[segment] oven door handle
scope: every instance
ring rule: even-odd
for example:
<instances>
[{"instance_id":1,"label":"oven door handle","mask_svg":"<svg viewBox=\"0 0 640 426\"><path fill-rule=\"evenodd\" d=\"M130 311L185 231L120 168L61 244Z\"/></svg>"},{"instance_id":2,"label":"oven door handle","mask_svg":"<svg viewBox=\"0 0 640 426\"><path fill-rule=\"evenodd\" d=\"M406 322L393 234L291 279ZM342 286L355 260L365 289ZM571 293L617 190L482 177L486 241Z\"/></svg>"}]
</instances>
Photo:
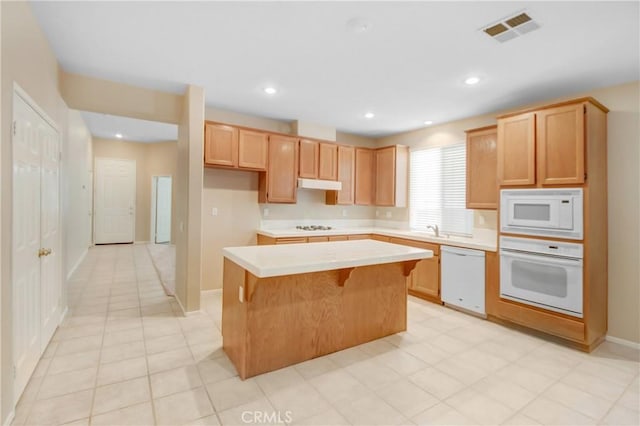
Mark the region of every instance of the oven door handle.
<instances>
[{"instance_id":1,"label":"oven door handle","mask_svg":"<svg viewBox=\"0 0 640 426\"><path fill-rule=\"evenodd\" d=\"M542 263L561 265L582 265L582 258L577 258L551 254L534 253L508 249L500 249L500 255L502 256L515 258L523 260L536 261Z\"/></svg>"}]
</instances>

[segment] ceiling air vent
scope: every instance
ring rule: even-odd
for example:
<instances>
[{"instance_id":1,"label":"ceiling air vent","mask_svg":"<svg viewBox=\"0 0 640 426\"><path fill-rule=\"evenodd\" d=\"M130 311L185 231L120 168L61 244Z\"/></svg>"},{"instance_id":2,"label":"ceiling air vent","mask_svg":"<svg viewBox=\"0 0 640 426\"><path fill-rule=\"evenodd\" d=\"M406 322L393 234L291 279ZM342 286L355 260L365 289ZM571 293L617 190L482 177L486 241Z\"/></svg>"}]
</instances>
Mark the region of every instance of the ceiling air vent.
<instances>
[{"instance_id":1,"label":"ceiling air vent","mask_svg":"<svg viewBox=\"0 0 640 426\"><path fill-rule=\"evenodd\" d=\"M535 22L527 13L519 13L519 14L505 18L482 29L487 35L500 42L505 42L530 32L541 27L537 22Z\"/></svg>"}]
</instances>

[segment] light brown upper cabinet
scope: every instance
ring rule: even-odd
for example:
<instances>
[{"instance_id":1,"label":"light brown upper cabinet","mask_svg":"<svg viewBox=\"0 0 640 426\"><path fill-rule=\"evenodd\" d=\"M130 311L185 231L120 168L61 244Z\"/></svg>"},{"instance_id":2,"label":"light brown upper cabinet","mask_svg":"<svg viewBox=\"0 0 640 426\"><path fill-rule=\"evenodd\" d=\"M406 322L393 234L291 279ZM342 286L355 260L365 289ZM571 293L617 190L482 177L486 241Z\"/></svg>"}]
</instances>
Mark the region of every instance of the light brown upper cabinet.
<instances>
[{"instance_id":1,"label":"light brown upper cabinet","mask_svg":"<svg viewBox=\"0 0 640 426\"><path fill-rule=\"evenodd\" d=\"M301 178L318 179L319 159L319 142L303 139L300 140L299 157L299 175Z\"/></svg>"},{"instance_id":2,"label":"light brown upper cabinet","mask_svg":"<svg viewBox=\"0 0 640 426\"><path fill-rule=\"evenodd\" d=\"M268 134L264 133L242 129L239 130L238 151L238 168L257 170L266 170L267 166L268 150Z\"/></svg>"},{"instance_id":3,"label":"light brown upper cabinet","mask_svg":"<svg viewBox=\"0 0 640 426\"><path fill-rule=\"evenodd\" d=\"M268 145L268 165L266 173L260 173L259 180L259 202L263 203L267 202L272 203L296 203L297 193L298 163L298 152L299 142L298 138L279 135L270 135Z\"/></svg>"},{"instance_id":4,"label":"light brown upper cabinet","mask_svg":"<svg viewBox=\"0 0 640 426\"><path fill-rule=\"evenodd\" d=\"M377 149L374 156L374 164L376 177L375 184L375 205L380 206L385 206L406 207L407 203L408 181L408 147L400 145L396 145L383 148Z\"/></svg>"},{"instance_id":5,"label":"light brown upper cabinet","mask_svg":"<svg viewBox=\"0 0 640 426\"><path fill-rule=\"evenodd\" d=\"M205 123L205 136L204 159L205 165L229 167L237 167L238 163L238 129L231 126L221 124Z\"/></svg>"},{"instance_id":6,"label":"light brown upper cabinet","mask_svg":"<svg viewBox=\"0 0 640 426\"><path fill-rule=\"evenodd\" d=\"M608 109L592 98L582 98L540 108L536 110L498 117L498 177L500 185L583 185L588 173L585 151L589 138L599 131L597 120L589 123L589 111L594 108L607 113Z\"/></svg>"},{"instance_id":7,"label":"light brown upper cabinet","mask_svg":"<svg viewBox=\"0 0 640 426\"><path fill-rule=\"evenodd\" d=\"M299 164L299 176L302 178L331 180L337 180L338 170L338 146L334 144L303 139L300 141Z\"/></svg>"},{"instance_id":8,"label":"light brown upper cabinet","mask_svg":"<svg viewBox=\"0 0 640 426\"><path fill-rule=\"evenodd\" d=\"M498 190L497 175L497 126L491 126L467 131L466 162L467 173L466 174L466 209L497 209Z\"/></svg>"},{"instance_id":9,"label":"light brown upper cabinet","mask_svg":"<svg viewBox=\"0 0 640 426\"><path fill-rule=\"evenodd\" d=\"M498 173L498 180L501 185L535 185L535 114L530 112L498 120L498 144L497 149L498 165L497 169Z\"/></svg>"},{"instance_id":10,"label":"light brown upper cabinet","mask_svg":"<svg viewBox=\"0 0 640 426\"><path fill-rule=\"evenodd\" d=\"M213 123L205 123L205 133L204 162L206 166L233 168L262 171L266 170L267 162L268 138L268 134L262 132L238 128L228 125Z\"/></svg>"},{"instance_id":11,"label":"light brown upper cabinet","mask_svg":"<svg viewBox=\"0 0 640 426\"><path fill-rule=\"evenodd\" d=\"M372 205L374 202L374 184L375 180L374 169L374 150L365 148L355 148L355 204L360 205Z\"/></svg>"},{"instance_id":12,"label":"light brown upper cabinet","mask_svg":"<svg viewBox=\"0 0 640 426\"><path fill-rule=\"evenodd\" d=\"M585 164L584 151L585 142L584 131L584 121L585 108L583 104L577 104L545 109L536 113L537 129L537 135L538 181L543 185L566 184L575 184L584 183Z\"/></svg>"},{"instance_id":13,"label":"light brown upper cabinet","mask_svg":"<svg viewBox=\"0 0 640 426\"><path fill-rule=\"evenodd\" d=\"M337 146L337 156L338 166L337 175L338 179L342 184L342 189L339 191L326 191L326 204L353 204L354 202L355 159L355 149L351 146Z\"/></svg>"},{"instance_id":14,"label":"light brown upper cabinet","mask_svg":"<svg viewBox=\"0 0 640 426\"><path fill-rule=\"evenodd\" d=\"M338 152L339 148L338 145L334 144L319 142L319 159L318 178L325 180L338 180Z\"/></svg>"}]
</instances>

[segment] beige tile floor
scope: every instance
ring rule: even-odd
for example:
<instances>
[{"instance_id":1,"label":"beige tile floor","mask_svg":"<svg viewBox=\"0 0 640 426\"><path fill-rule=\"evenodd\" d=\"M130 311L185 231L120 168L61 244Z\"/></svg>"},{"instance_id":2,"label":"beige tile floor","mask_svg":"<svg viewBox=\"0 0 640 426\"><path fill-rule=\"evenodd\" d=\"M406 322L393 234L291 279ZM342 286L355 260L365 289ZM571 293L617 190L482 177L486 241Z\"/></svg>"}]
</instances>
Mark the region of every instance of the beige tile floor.
<instances>
[{"instance_id":1,"label":"beige tile floor","mask_svg":"<svg viewBox=\"0 0 640 426\"><path fill-rule=\"evenodd\" d=\"M14 424L143 425L288 423L313 425L376 424L586 425L590 424L639 425L640 390L638 352L607 343L591 354L586 354L433 304L410 298L408 331L241 382L221 348L221 306L220 293L203 294L203 312L183 318L175 301L164 294L145 246L110 246L93 248L73 277L69 288L70 316L61 324L18 404Z\"/></svg>"}]
</instances>

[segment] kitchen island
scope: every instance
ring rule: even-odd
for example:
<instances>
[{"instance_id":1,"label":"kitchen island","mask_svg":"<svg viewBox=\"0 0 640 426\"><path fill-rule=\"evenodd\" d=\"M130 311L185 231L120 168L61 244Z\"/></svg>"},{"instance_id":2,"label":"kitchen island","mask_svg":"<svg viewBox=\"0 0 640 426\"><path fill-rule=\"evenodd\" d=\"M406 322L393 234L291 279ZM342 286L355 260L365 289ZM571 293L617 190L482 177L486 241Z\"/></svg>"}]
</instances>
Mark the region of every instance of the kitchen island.
<instances>
[{"instance_id":1,"label":"kitchen island","mask_svg":"<svg viewBox=\"0 0 640 426\"><path fill-rule=\"evenodd\" d=\"M406 278L419 260L431 257L432 251L371 240L359 240L308 244L294 244L279 246L252 246L223 248L224 262L222 330L223 348L235 366L242 379L271 371L406 330L407 318L407 291Z\"/></svg>"}]
</instances>

